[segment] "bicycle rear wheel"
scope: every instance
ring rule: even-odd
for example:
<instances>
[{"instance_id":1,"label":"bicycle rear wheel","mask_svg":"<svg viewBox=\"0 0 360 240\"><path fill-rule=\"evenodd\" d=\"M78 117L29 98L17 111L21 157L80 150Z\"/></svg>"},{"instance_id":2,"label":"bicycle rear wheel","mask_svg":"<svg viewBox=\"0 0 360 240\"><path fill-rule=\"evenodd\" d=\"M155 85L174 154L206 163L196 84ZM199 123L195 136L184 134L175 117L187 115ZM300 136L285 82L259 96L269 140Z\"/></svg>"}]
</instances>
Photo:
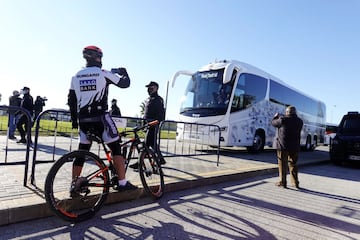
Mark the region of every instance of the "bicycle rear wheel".
<instances>
[{"instance_id":1,"label":"bicycle rear wheel","mask_svg":"<svg viewBox=\"0 0 360 240\"><path fill-rule=\"evenodd\" d=\"M158 199L162 197L164 193L164 177L162 169L159 161L156 154L154 153L152 149L148 149L141 152L139 156L139 172L141 181L145 191L153 197L153 198Z\"/></svg>"},{"instance_id":2,"label":"bicycle rear wheel","mask_svg":"<svg viewBox=\"0 0 360 240\"><path fill-rule=\"evenodd\" d=\"M45 199L51 211L64 220L71 222L79 222L91 218L101 208L105 201L109 190L109 174L106 166L103 161L100 160L98 156L90 152L78 150L66 154L56 161L49 171L45 181ZM84 159L84 164L80 176L73 181L72 173L73 163L74 159Z\"/></svg>"}]
</instances>

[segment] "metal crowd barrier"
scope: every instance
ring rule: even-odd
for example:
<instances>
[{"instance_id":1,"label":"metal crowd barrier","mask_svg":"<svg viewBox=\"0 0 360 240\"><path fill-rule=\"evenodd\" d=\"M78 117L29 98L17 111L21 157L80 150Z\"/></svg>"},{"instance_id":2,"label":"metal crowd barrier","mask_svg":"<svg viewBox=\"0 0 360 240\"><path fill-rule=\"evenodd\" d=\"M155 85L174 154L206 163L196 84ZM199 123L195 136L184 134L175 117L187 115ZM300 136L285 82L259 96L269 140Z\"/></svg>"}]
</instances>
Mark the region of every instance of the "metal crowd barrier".
<instances>
[{"instance_id":1,"label":"metal crowd barrier","mask_svg":"<svg viewBox=\"0 0 360 240\"><path fill-rule=\"evenodd\" d=\"M78 148L78 141L73 141L78 139L78 131L72 129L70 113L68 110L58 109L50 109L40 113L35 122L35 138L31 174L31 184L35 185L35 176L37 164L54 162L63 155ZM120 117L114 116L113 119L118 128L134 127L142 124L144 119L140 118L124 117ZM101 157L105 159L101 150L101 146L94 143L91 149L92 152L96 152ZM53 126L45 129L41 126L46 122L42 120L50 120L54 121ZM44 143L42 144L40 140L42 139L41 132L44 131L51 132L51 134L48 133ZM59 124L60 120L62 122L68 122L64 128L63 124ZM53 135L52 139L48 136ZM50 154L51 158L48 158Z\"/></svg>"},{"instance_id":2,"label":"metal crowd barrier","mask_svg":"<svg viewBox=\"0 0 360 240\"><path fill-rule=\"evenodd\" d=\"M25 159L22 161L8 161L9 144L8 140L9 132L9 128L7 128L6 136L6 140L4 156L5 156L4 162L0 162L0 166L3 165L17 165L24 164L24 176L23 185L26 186L27 184L27 178L29 163L30 149L31 145L30 141L27 141L26 146L26 150ZM33 124L31 115L30 114L27 110L21 107L13 106L8 106L2 105L4 106L0 106L0 110L8 112L8 118L9 116L9 110L12 111L12 110L16 112L22 112L19 114L24 114L27 118L27 129L25 129L27 137L27 139L31 139L31 129Z\"/></svg>"},{"instance_id":3,"label":"metal crowd barrier","mask_svg":"<svg viewBox=\"0 0 360 240\"><path fill-rule=\"evenodd\" d=\"M160 123L158 134L158 144L161 150L164 157L188 156L203 155L213 155L215 151L217 157L217 167L219 164L221 131L219 125L206 124L202 124L185 122L166 120ZM172 132L176 132L176 139L173 139L173 137L165 137L170 136Z\"/></svg>"},{"instance_id":4,"label":"metal crowd barrier","mask_svg":"<svg viewBox=\"0 0 360 240\"><path fill-rule=\"evenodd\" d=\"M37 164L54 162L63 155L77 148L79 142L74 140L78 138L78 131L72 129L70 119L70 111L62 109L51 109L41 112L34 121L35 132L34 137L33 153L31 165L31 174L30 178L31 184L35 185L35 173ZM157 130L157 143L161 152L164 157L207 155L217 154L217 165L219 165L220 133L221 134L219 126L215 125L199 124L166 120L161 122ZM121 117L114 116L113 119L116 124L118 129L131 128L136 126L140 126L144 123L144 118ZM27 143L25 160L20 162L10 164L25 164L24 177L24 186L26 186L29 163L29 155L31 148L31 143ZM17 107L0 106L0 110L3 109L7 110L10 109L21 110L27 115L30 128L27 129L28 139L31 139L31 127L33 124L30 114L24 109ZM97 154L103 154L99 145L93 144L91 151L97 151ZM211 147L207 140L212 139ZM5 151L5 158L8 150L6 146ZM187 139L186 135L192 137ZM183 129L181 133L178 129Z\"/></svg>"}]
</instances>

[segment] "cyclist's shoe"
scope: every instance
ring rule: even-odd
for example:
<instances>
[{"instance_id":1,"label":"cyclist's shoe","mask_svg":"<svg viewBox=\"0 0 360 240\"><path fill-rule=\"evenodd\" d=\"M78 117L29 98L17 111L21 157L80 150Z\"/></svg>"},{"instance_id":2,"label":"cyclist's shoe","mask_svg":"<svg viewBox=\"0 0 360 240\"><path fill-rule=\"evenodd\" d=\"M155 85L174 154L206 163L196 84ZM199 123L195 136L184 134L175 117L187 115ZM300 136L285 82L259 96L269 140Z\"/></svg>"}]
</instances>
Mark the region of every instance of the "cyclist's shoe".
<instances>
[{"instance_id":1,"label":"cyclist's shoe","mask_svg":"<svg viewBox=\"0 0 360 240\"><path fill-rule=\"evenodd\" d=\"M128 180L124 186L122 186L118 185L114 186L114 189L117 191L121 192L123 191L134 190L138 189L138 187L132 184L131 184Z\"/></svg>"},{"instance_id":2,"label":"cyclist's shoe","mask_svg":"<svg viewBox=\"0 0 360 240\"><path fill-rule=\"evenodd\" d=\"M128 166L133 169L138 169L139 167L139 163L137 162Z\"/></svg>"}]
</instances>

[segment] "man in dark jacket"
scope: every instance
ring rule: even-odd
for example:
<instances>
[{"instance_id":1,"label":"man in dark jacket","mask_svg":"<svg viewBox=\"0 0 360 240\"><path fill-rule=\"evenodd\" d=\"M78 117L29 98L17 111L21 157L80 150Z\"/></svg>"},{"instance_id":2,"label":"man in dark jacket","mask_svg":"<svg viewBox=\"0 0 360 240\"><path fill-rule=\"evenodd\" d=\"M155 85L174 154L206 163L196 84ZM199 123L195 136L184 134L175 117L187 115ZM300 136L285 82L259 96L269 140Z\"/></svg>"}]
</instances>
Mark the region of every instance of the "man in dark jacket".
<instances>
[{"instance_id":1,"label":"man in dark jacket","mask_svg":"<svg viewBox=\"0 0 360 240\"><path fill-rule=\"evenodd\" d=\"M25 137L27 129L32 126L31 122L32 120L34 108L33 98L30 94L30 90L27 86L22 89L23 96L20 107L21 107L29 111L30 115L30 119L28 119L26 115L24 113L20 113L20 117L19 120L17 124L17 130L19 131L21 138L17 143L27 143L27 141ZM31 142L31 138L27 140ZM30 121L30 126L29 124Z\"/></svg>"},{"instance_id":2,"label":"man in dark jacket","mask_svg":"<svg viewBox=\"0 0 360 240\"><path fill-rule=\"evenodd\" d=\"M293 187L299 188L298 171L297 162L300 149L300 140L301 130L303 126L303 122L297 115L295 106L290 106L286 108L285 116L281 116L277 112L272 120L272 125L277 128L278 128L278 132L275 143L277 151L278 167L279 171L279 175L280 181L276 183L277 186L286 188L287 186L286 175L287 177L287 167L289 166L291 181Z\"/></svg>"},{"instance_id":3,"label":"man in dark jacket","mask_svg":"<svg viewBox=\"0 0 360 240\"><path fill-rule=\"evenodd\" d=\"M45 96L44 98L40 96L37 96L35 101L34 104L34 121L36 121L36 120L39 115L43 110L43 108L45 105L45 101L47 101L47 99Z\"/></svg>"},{"instance_id":4,"label":"man in dark jacket","mask_svg":"<svg viewBox=\"0 0 360 240\"><path fill-rule=\"evenodd\" d=\"M17 119L15 115L17 111L18 110L9 110L9 115L8 122L9 130L8 135L9 139L11 139L15 140L16 138L14 135L16 129ZM20 107L21 103L21 100L19 91L15 90L14 89L13 94L9 99L9 106L13 106Z\"/></svg>"},{"instance_id":5,"label":"man in dark jacket","mask_svg":"<svg viewBox=\"0 0 360 240\"><path fill-rule=\"evenodd\" d=\"M117 101L116 99L112 99L111 103L111 107L110 114L112 116L121 117L121 113L120 109L117 105Z\"/></svg>"},{"instance_id":6,"label":"man in dark jacket","mask_svg":"<svg viewBox=\"0 0 360 240\"><path fill-rule=\"evenodd\" d=\"M158 83L152 81L146 85L149 96L145 103L144 120L145 118L148 123L154 120L158 120L160 122L165 119L165 115L164 102L161 96L158 95L158 91L159 87ZM157 154L159 158L161 164L165 164L166 162L160 151L159 147L157 143L157 138L156 134L158 129L158 125L154 126L155 127L150 127L146 134L145 141L147 146L152 147ZM138 169L138 163L135 163L129 166L131 168Z\"/></svg>"}]
</instances>

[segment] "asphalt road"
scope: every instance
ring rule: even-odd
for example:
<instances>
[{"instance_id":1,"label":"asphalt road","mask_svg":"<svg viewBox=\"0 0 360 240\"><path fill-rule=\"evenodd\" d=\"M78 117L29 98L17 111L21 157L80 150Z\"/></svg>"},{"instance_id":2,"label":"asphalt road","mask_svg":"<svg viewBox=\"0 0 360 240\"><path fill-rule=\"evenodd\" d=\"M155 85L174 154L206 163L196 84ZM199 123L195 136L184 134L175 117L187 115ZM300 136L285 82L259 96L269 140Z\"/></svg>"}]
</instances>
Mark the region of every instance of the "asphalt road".
<instances>
[{"instance_id":1,"label":"asphalt road","mask_svg":"<svg viewBox=\"0 0 360 240\"><path fill-rule=\"evenodd\" d=\"M360 196L359 189L360 183L359 164L340 167L328 163L300 168L299 174L301 190L277 188L274 184L277 180L276 175L270 175L245 179L181 191L168 193L158 202L146 198L105 206L94 218L76 225L71 225L53 217L9 225L0 227L0 239L7 239L178 239L288 239L295 240L312 239L316 240L327 239L360 239Z\"/></svg>"}]
</instances>

